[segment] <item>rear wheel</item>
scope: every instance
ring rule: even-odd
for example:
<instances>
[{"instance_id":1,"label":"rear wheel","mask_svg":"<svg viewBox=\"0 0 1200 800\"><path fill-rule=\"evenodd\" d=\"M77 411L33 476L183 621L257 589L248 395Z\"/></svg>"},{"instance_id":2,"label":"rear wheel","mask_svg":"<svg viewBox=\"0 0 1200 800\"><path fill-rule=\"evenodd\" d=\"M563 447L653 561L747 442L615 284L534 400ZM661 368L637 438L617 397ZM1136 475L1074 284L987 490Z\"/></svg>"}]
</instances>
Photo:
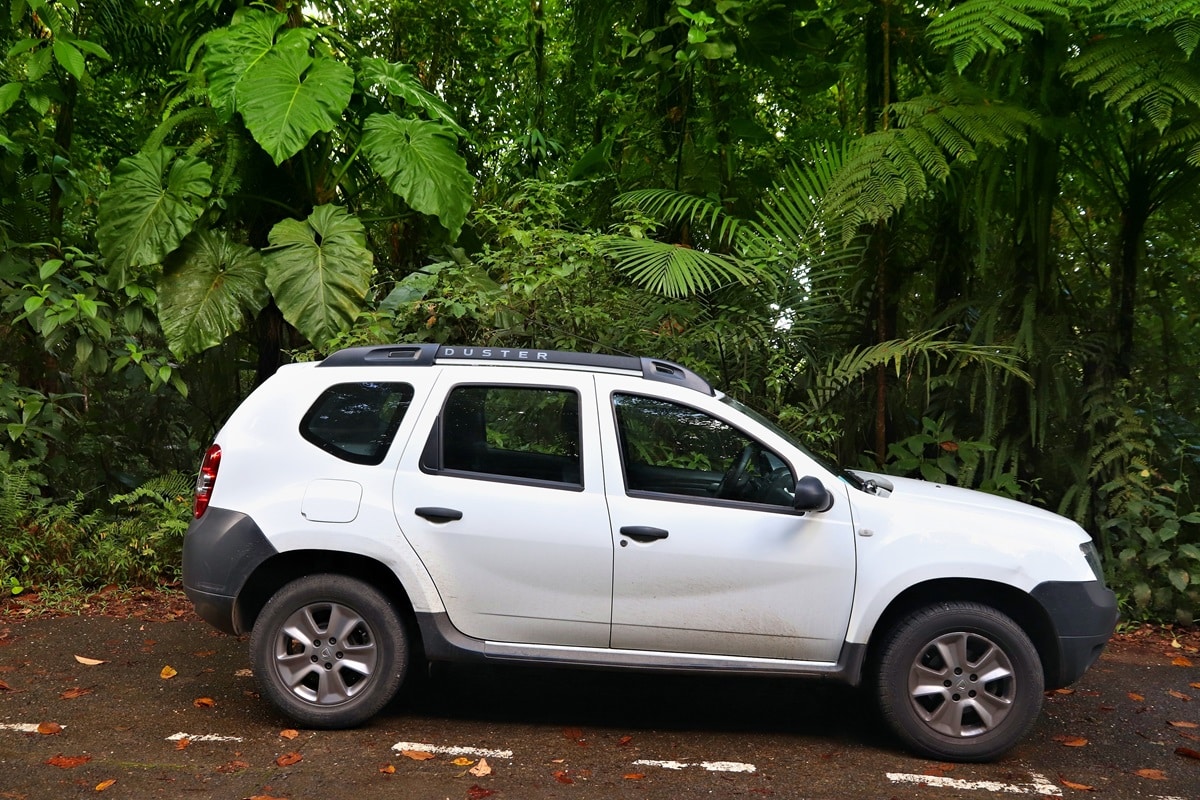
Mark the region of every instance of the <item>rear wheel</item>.
<instances>
[{"instance_id":1,"label":"rear wheel","mask_svg":"<svg viewBox=\"0 0 1200 800\"><path fill-rule=\"evenodd\" d=\"M952 761L984 761L996 758L1016 744L1032 727L1040 710L1044 683L1040 658L1028 636L1011 618L988 606L966 602L947 602L920 610L894 627L884 641L878 676L878 698L885 720L910 748L923 756Z\"/></svg>"},{"instance_id":2,"label":"rear wheel","mask_svg":"<svg viewBox=\"0 0 1200 800\"><path fill-rule=\"evenodd\" d=\"M344 575L311 575L287 584L267 602L254 627L249 644L254 671L265 696L286 715L309 727L339 728L356 726L370 718L393 698L404 678L410 653L402 621L386 597L370 585Z\"/></svg>"}]
</instances>

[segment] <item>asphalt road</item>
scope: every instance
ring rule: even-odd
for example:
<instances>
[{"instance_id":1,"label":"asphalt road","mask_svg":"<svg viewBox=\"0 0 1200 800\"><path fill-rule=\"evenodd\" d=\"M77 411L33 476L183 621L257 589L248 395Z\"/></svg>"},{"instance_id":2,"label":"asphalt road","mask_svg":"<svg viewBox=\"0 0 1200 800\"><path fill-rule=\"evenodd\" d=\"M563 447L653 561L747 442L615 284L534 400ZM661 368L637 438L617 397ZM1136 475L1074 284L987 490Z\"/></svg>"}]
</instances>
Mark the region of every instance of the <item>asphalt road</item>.
<instances>
[{"instance_id":1,"label":"asphalt road","mask_svg":"<svg viewBox=\"0 0 1200 800\"><path fill-rule=\"evenodd\" d=\"M348 731L298 731L258 698L244 643L198 622L72 617L21 621L0 618L0 798L15 800L72 797L137 798L381 798L460 799L750 797L924 799L1016 797L1178 798L1200 800L1200 761L1186 753L1200 750L1200 655L1171 650L1166 643L1115 646L1071 692L1050 695L1034 733L1003 761L986 765L948 765L913 758L897 748L862 695L843 687L807 682L456 666L437 670L364 728ZM96 665L81 664L75 656L105 661Z\"/></svg>"}]
</instances>

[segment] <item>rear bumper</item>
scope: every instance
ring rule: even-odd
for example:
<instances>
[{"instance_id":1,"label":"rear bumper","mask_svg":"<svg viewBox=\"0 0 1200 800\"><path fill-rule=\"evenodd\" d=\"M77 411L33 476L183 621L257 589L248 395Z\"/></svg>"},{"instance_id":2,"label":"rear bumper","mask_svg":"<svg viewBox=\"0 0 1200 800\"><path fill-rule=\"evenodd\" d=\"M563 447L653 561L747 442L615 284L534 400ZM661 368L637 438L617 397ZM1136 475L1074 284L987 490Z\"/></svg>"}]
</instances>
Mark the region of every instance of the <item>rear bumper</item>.
<instances>
[{"instance_id":1,"label":"rear bumper","mask_svg":"<svg viewBox=\"0 0 1200 800\"><path fill-rule=\"evenodd\" d=\"M1114 593L1098 581L1085 582L1047 582L1036 587L1031 594L1048 613L1057 637L1058 656L1056 665L1049 665L1046 689L1059 688L1077 681L1099 657L1113 632L1118 618L1117 600Z\"/></svg>"},{"instance_id":2,"label":"rear bumper","mask_svg":"<svg viewBox=\"0 0 1200 800\"><path fill-rule=\"evenodd\" d=\"M241 633L236 614L236 601L249 577L259 565L277 553L254 521L248 515L211 506L201 519L192 521L183 544L182 571L184 591L193 603L199 616L217 628L228 633Z\"/></svg>"}]
</instances>

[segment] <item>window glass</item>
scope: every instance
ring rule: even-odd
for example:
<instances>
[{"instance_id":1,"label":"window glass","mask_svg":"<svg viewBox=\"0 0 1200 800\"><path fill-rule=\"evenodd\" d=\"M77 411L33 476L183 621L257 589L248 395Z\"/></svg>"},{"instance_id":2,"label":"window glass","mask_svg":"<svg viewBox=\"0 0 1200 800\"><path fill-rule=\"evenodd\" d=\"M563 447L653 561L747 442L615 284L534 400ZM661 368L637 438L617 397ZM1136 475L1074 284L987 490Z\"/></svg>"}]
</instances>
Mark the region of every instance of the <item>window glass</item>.
<instances>
[{"instance_id":1,"label":"window glass","mask_svg":"<svg viewBox=\"0 0 1200 800\"><path fill-rule=\"evenodd\" d=\"M616 393L613 398L619 435L627 491L644 492L791 506L793 501L795 478L789 466L779 455L722 421L694 408L658 399Z\"/></svg>"},{"instance_id":2,"label":"window glass","mask_svg":"<svg viewBox=\"0 0 1200 800\"><path fill-rule=\"evenodd\" d=\"M365 382L338 384L327 389L318 397L301 421L300 433L306 440L341 459L355 463L372 465L381 463L410 404L414 393L410 385L402 383Z\"/></svg>"},{"instance_id":3,"label":"window glass","mask_svg":"<svg viewBox=\"0 0 1200 800\"><path fill-rule=\"evenodd\" d=\"M520 479L580 484L579 396L574 390L553 388L475 385L455 387L450 394L442 414L442 468Z\"/></svg>"}]
</instances>

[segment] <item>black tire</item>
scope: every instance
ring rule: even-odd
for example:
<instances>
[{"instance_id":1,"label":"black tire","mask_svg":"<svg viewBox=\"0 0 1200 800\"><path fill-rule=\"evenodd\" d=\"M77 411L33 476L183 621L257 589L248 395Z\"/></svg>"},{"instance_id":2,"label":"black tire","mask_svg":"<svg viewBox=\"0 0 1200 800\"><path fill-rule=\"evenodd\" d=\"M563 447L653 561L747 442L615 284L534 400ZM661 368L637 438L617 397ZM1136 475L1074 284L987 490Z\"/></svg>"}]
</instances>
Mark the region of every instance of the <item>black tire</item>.
<instances>
[{"instance_id":1,"label":"black tire","mask_svg":"<svg viewBox=\"0 0 1200 800\"><path fill-rule=\"evenodd\" d=\"M908 747L922 756L949 761L988 761L999 757L1024 737L1033 726L1040 711L1044 687L1043 671L1038 653L1027 635L1011 618L988 606L969 602L947 602L920 609L895 626L884 640L877 675L877 698L885 721Z\"/></svg>"},{"instance_id":2,"label":"black tire","mask_svg":"<svg viewBox=\"0 0 1200 800\"><path fill-rule=\"evenodd\" d=\"M282 712L304 726L315 728L344 728L356 726L371 718L395 696L407 671L410 649L403 625L394 607L382 593L359 580L342 575L322 574L303 577L284 586L267 603L256 621L250 640L250 652L255 675L264 696Z\"/></svg>"}]
</instances>

